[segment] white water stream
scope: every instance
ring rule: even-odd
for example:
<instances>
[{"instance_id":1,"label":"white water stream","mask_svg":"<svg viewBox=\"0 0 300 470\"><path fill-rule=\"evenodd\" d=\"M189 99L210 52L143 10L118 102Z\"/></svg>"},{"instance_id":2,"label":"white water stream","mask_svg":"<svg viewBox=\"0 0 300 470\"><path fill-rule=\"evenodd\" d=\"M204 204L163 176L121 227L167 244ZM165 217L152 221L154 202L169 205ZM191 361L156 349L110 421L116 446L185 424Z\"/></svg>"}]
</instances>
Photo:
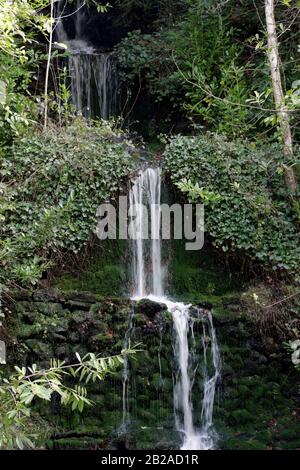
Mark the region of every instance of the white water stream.
<instances>
[{"instance_id":1,"label":"white water stream","mask_svg":"<svg viewBox=\"0 0 300 470\"><path fill-rule=\"evenodd\" d=\"M59 0L56 4L56 11L55 16L56 20L55 31L56 41L59 47L66 47L69 54L68 60L71 79L71 92L72 102L78 114L88 118L92 118L98 116L106 120L116 115L117 105L117 93L118 85L113 56L112 53L100 52L96 50L86 39L84 33L84 29L87 19L87 13L84 0L78 0L74 7L74 14L66 14L66 0ZM72 18L74 22L75 37L70 39L65 25L64 18Z\"/></svg>"},{"instance_id":2,"label":"white water stream","mask_svg":"<svg viewBox=\"0 0 300 470\"><path fill-rule=\"evenodd\" d=\"M211 313L204 315L201 309L196 309L197 318L203 322L203 335L202 339L204 359L203 382L203 395L201 416L202 422L198 428L195 426L192 399L194 381L197 365L193 363L193 355L189 345L194 339L194 319L190 313L191 305L172 301L165 296L164 281L164 268L162 260L160 232L161 216L160 204L161 200L161 170L157 168L149 168L140 173L139 177L134 181L129 197L129 215L134 218L131 223L131 233L134 237L132 244L133 274L133 282L132 297L136 299L147 298L157 302L166 304L169 311L172 315L175 335L174 351L177 368L176 381L174 388L174 405L175 421L177 429L182 435L181 450L206 450L215 448L216 442L216 434L213 427L213 410L216 386L220 373L220 358L216 335L213 325ZM150 222L149 226L143 209L143 205L148 208L150 215ZM209 359L212 363L214 372L209 375L208 368ZM210 359L208 355L208 341L210 345ZM147 241L148 230L151 236Z\"/></svg>"}]
</instances>

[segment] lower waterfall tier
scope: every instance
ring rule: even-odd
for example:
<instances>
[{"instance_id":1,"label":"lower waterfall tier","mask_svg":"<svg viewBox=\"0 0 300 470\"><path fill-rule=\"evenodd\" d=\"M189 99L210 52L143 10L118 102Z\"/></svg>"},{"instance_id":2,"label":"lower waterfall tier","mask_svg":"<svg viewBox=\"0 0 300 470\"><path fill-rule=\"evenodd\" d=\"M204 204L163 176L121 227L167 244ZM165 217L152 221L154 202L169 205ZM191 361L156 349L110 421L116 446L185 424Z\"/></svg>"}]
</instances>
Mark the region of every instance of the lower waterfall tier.
<instances>
[{"instance_id":1,"label":"lower waterfall tier","mask_svg":"<svg viewBox=\"0 0 300 470\"><path fill-rule=\"evenodd\" d=\"M134 326L131 336L131 345L139 343L142 350L130 364L130 378L128 386L128 408L130 412L130 422L125 435L120 428L123 417L123 373L122 368L112 381L89 385L89 394L95 403L94 407L86 408L84 415L61 408L53 401L51 412L46 405L37 404L35 410L48 424L48 431L41 439L41 444L56 449L87 448L128 449L179 449L181 438L174 425L173 402L173 379L174 355L172 346L173 332L173 322L171 316L162 304L157 304L146 299L136 303ZM222 388L215 398L214 423L219 435L218 447L222 449L294 449L299 447L299 424L297 420L298 406L293 397L296 391L296 382L293 369L286 360L286 354L270 339L263 344L253 324L232 309L232 313L213 317L217 329L222 361ZM76 351L83 354L91 350L102 354L119 353L123 346L132 305L130 300L107 297L103 298L94 294L69 292L64 294L45 290L32 293L15 294L15 302L7 307L14 311L13 324L8 325L15 338L14 348L8 348L14 356L9 358L10 362L30 364L37 361L47 364L52 357L71 359ZM196 427L201 421L201 408L199 400L203 351L201 347L202 323L194 323L195 339L199 347L197 357L199 364L193 398L195 422Z\"/></svg>"}]
</instances>

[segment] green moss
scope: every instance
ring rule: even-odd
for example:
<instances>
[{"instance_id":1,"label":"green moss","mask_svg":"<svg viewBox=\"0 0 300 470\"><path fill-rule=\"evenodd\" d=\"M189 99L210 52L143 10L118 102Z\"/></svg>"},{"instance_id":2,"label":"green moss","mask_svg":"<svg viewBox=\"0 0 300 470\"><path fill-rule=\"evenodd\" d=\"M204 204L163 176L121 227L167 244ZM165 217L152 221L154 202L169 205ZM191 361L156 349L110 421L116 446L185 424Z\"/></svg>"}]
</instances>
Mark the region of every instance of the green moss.
<instances>
[{"instance_id":1,"label":"green moss","mask_svg":"<svg viewBox=\"0 0 300 470\"><path fill-rule=\"evenodd\" d=\"M56 287L63 291L82 290L86 290L100 294L104 296L117 295L121 295L124 293L125 273L123 267L116 265L107 265L92 271L88 270L81 274L78 278L68 274L55 281Z\"/></svg>"},{"instance_id":2,"label":"green moss","mask_svg":"<svg viewBox=\"0 0 300 470\"><path fill-rule=\"evenodd\" d=\"M92 259L78 275L74 275L67 273L54 279L53 283L55 287L64 292L75 290L80 291L87 291L104 296L120 296L125 294L128 288L128 282L126 270L124 270L126 253L128 246L127 242L123 240L106 240L97 242Z\"/></svg>"},{"instance_id":3,"label":"green moss","mask_svg":"<svg viewBox=\"0 0 300 470\"><path fill-rule=\"evenodd\" d=\"M77 438L63 438L58 440L54 440L52 444L52 449L59 450L70 450L75 449L73 450L84 449L94 449L99 447L102 441L103 440L98 438L84 437L80 438L76 437Z\"/></svg>"},{"instance_id":4,"label":"green moss","mask_svg":"<svg viewBox=\"0 0 300 470\"><path fill-rule=\"evenodd\" d=\"M217 257L215 252L205 247L201 250L197 251L187 251L185 248L185 240L173 240L172 264L170 269L172 274L171 285L171 289L176 295L189 294L198 294L218 296L237 290L241 290L241 283L238 275L232 274L230 276L224 265L222 265Z\"/></svg>"},{"instance_id":5,"label":"green moss","mask_svg":"<svg viewBox=\"0 0 300 470\"><path fill-rule=\"evenodd\" d=\"M30 325L22 324L21 322L17 331L18 338L22 339L31 338L35 336L39 336L43 334L44 330L44 328L41 324L37 323Z\"/></svg>"}]
</instances>

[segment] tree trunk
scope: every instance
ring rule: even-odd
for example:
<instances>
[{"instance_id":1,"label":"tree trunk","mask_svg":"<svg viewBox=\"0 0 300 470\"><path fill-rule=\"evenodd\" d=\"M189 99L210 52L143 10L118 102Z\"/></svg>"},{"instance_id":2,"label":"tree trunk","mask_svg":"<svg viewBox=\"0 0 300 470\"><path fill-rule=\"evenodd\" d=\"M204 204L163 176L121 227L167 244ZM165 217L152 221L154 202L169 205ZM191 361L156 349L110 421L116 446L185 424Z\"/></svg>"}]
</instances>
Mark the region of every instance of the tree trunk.
<instances>
[{"instance_id":1,"label":"tree trunk","mask_svg":"<svg viewBox=\"0 0 300 470\"><path fill-rule=\"evenodd\" d=\"M50 17L50 22L51 20L49 39L48 56L46 68L45 84L44 93L44 130L48 129L47 128L48 120L48 102L49 100L48 93L49 75L51 63L52 48L53 42L53 33L54 25L53 21L54 15L54 1L56 0L51 0Z\"/></svg>"},{"instance_id":2,"label":"tree trunk","mask_svg":"<svg viewBox=\"0 0 300 470\"><path fill-rule=\"evenodd\" d=\"M293 155L293 144L289 116L288 111L284 103L284 97L280 69L280 61L276 26L274 0L265 0L265 12L267 32L267 36L268 56L274 96L275 106L279 117L284 147L284 155L290 160ZM291 166L286 166L285 173L285 180L287 188L294 194L298 188L297 179L293 169Z\"/></svg>"}]
</instances>

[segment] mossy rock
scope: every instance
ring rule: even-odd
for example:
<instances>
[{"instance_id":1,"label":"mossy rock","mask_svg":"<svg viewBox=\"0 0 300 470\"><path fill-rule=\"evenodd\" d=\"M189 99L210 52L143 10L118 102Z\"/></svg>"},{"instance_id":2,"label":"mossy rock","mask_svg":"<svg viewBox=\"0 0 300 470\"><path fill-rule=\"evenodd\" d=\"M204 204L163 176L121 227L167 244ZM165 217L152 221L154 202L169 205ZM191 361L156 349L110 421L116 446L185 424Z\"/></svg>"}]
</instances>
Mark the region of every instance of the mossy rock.
<instances>
[{"instance_id":1,"label":"mossy rock","mask_svg":"<svg viewBox=\"0 0 300 470\"><path fill-rule=\"evenodd\" d=\"M76 437L72 438L71 437L69 438L65 438L54 440L51 448L54 450L77 450L92 449L96 449L100 447L102 440L103 439L88 437L84 437L80 438Z\"/></svg>"},{"instance_id":2,"label":"mossy rock","mask_svg":"<svg viewBox=\"0 0 300 470\"><path fill-rule=\"evenodd\" d=\"M156 315L162 311L167 310L167 306L165 304L152 301L152 300L146 298L146 299L139 300L135 305L135 312L145 315L150 319L154 319Z\"/></svg>"},{"instance_id":3,"label":"mossy rock","mask_svg":"<svg viewBox=\"0 0 300 470\"><path fill-rule=\"evenodd\" d=\"M36 336L41 337L45 330L45 327L42 325L37 323L32 325L20 324L18 329L17 332L17 337L22 340L31 338L36 337Z\"/></svg>"},{"instance_id":4,"label":"mossy rock","mask_svg":"<svg viewBox=\"0 0 300 470\"><path fill-rule=\"evenodd\" d=\"M52 346L45 342L40 341L36 339L28 339L30 340L26 340L25 345L29 348L36 358L40 359L41 360L46 360L50 361L50 360L53 356L53 350Z\"/></svg>"},{"instance_id":5,"label":"mossy rock","mask_svg":"<svg viewBox=\"0 0 300 470\"><path fill-rule=\"evenodd\" d=\"M54 279L54 284L60 291L65 292L74 290L81 291L85 291L103 296L118 296L126 294L129 282L126 269L124 269L125 263L121 260L126 258L128 245L126 240L101 240L96 243L94 250L94 255L90 262L86 264L84 269L76 276L68 273Z\"/></svg>"}]
</instances>

